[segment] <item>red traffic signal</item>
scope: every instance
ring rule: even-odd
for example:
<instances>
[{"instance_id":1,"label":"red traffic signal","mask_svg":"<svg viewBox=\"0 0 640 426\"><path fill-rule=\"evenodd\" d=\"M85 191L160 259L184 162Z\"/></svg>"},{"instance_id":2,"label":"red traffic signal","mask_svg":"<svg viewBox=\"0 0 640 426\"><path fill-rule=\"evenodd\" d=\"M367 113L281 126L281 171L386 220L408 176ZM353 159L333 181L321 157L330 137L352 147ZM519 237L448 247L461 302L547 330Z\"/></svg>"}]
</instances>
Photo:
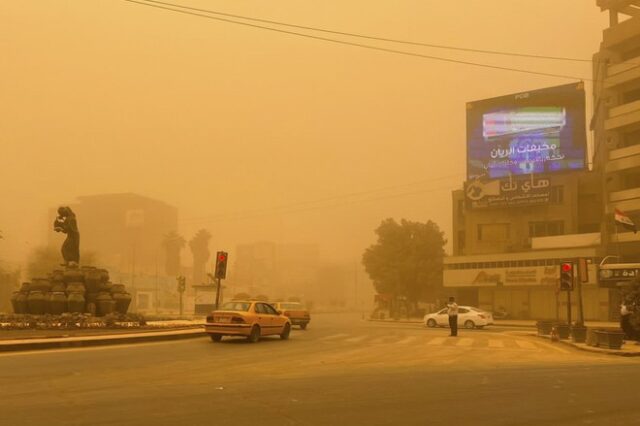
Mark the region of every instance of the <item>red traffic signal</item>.
<instances>
[{"instance_id":1,"label":"red traffic signal","mask_svg":"<svg viewBox=\"0 0 640 426\"><path fill-rule=\"evenodd\" d=\"M573 263L569 262L563 262L560 266L560 290L569 291L573 290L574 282L574 267Z\"/></svg>"},{"instance_id":2,"label":"red traffic signal","mask_svg":"<svg viewBox=\"0 0 640 426\"><path fill-rule=\"evenodd\" d=\"M216 259L215 272L214 276L218 279L226 279L226 273L228 257L228 253L222 251L218 251L216 255Z\"/></svg>"}]
</instances>

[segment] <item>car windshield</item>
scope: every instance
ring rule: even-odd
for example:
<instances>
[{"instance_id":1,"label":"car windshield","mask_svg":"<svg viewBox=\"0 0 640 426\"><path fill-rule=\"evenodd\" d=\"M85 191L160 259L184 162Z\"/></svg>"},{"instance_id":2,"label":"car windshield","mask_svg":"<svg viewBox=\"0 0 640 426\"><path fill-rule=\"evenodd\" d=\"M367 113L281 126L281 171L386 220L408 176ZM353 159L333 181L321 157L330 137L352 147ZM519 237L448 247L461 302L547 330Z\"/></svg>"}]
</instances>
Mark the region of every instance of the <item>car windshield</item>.
<instances>
[{"instance_id":1,"label":"car windshield","mask_svg":"<svg viewBox=\"0 0 640 426\"><path fill-rule=\"evenodd\" d=\"M298 309L303 309L302 305L299 303L281 303L280 305L281 309L291 309L289 310Z\"/></svg>"},{"instance_id":2,"label":"car windshield","mask_svg":"<svg viewBox=\"0 0 640 426\"><path fill-rule=\"evenodd\" d=\"M222 305L220 309L220 310L237 311L248 311L251 304L248 302L235 302L231 301L233 302L227 302Z\"/></svg>"}]
</instances>

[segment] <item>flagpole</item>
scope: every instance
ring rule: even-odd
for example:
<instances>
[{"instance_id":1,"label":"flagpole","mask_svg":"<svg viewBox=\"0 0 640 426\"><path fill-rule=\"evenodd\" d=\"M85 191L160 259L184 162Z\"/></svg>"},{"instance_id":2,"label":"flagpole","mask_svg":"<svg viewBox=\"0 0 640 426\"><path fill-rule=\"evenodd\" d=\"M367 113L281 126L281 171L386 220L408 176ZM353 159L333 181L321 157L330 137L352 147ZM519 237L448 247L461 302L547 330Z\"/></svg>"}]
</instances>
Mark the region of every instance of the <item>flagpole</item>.
<instances>
[{"instance_id":1,"label":"flagpole","mask_svg":"<svg viewBox=\"0 0 640 426\"><path fill-rule=\"evenodd\" d=\"M614 218L614 223L616 234L616 242L618 258L618 262L622 264L622 260L620 246L619 234L618 227L618 223L617 223Z\"/></svg>"}]
</instances>

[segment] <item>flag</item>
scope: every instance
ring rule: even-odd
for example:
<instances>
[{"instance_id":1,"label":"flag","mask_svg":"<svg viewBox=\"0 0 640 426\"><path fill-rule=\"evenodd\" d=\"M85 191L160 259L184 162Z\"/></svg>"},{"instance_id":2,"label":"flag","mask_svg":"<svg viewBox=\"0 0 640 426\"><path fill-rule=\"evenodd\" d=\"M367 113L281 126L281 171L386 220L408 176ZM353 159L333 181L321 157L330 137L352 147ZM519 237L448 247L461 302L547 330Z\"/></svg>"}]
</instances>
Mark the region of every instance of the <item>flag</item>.
<instances>
[{"instance_id":1,"label":"flag","mask_svg":"<svg viewBox=\"0 0 640 426\"><path fill-rule=\"evenodd\" d=\"M616 208L614 214L614 219L616 223L621 225L625 228L634 232L634 234L637 233L637 229L635 223L625 214Z\"/></svg>"}]
</instances>

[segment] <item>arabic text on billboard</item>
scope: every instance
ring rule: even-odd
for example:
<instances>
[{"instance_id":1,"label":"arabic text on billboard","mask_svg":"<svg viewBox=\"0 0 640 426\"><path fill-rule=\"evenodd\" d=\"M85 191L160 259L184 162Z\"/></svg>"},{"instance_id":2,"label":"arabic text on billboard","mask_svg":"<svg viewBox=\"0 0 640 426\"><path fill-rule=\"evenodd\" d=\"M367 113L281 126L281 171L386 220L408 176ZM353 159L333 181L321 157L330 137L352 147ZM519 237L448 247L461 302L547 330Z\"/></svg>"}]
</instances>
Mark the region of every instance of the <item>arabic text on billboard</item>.
<instances>
[{"instance_id":1,"label":"arabic text on billboard","mask_svg":"<svg viewBox=\"0 0 640 426\"><path fill-rule=\"evenodd\" d=\"M469 178L500 178L508 176L584 169L586 156L585 101L585 92L582 82L469 103L467 107L467 165Z\"/></svg>"}]
</instances>

